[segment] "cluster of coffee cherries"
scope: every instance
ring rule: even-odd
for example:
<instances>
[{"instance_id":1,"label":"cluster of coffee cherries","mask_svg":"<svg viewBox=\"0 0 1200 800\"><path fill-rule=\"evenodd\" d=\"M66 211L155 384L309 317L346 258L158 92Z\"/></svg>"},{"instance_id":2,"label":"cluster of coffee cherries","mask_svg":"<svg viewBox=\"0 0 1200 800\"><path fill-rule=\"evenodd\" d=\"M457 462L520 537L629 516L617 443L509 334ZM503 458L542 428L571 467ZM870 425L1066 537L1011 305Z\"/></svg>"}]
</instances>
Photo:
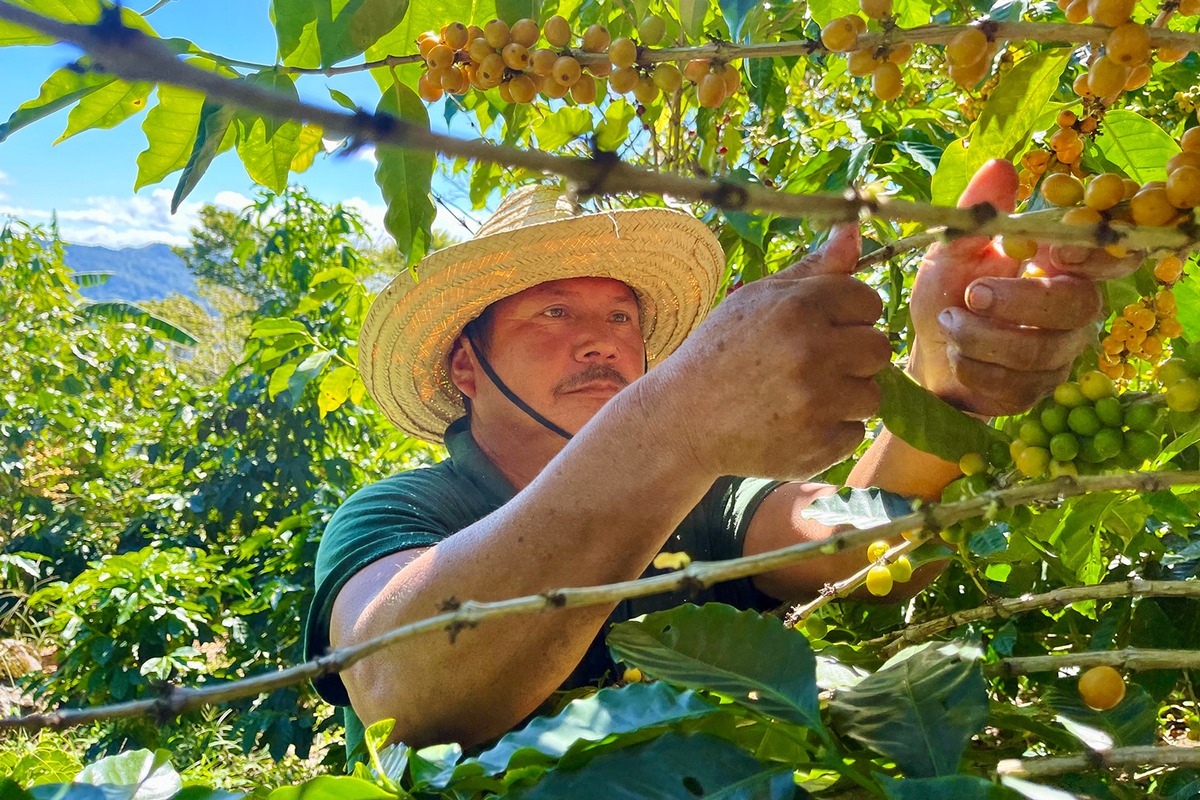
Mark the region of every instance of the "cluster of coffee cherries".
<instances>
[{"instance_id":1,"label":"cluster of coffee cherries","mask_svg":"<svg viewBox=\"0 0 1200 800\"><path fill-rule=\"evenodd\" d=\"M1162 360L1167 340L1181 336L1183 329L1176 316L1176 298L1169 288L1162 288L1153 296L1126 305L1111 324L1108 331L1101 341L1102 352L1099 358L1098 369L1111 378L1130 380L1139 372L1131 359L1139 359L1155 365Z\"/></svg>"},{"instance_id":2,"label":"cluster of coffee cherries","mask_svg":"<svg viewBox=\"0 0 1200 800\"><path fill-rule=\"evenodd\" d=\"M617 93L630 94L641 104L653 103L663 93L676 93L687 77L697 88L697 99L701 106L717 108L741 87L740 73L734 66L722 61L692 60L682 71L673 63L642 64L645 48L662 43L667 25L657 14L646 17L636 29L636 37L612 37L606 27L596 24L585 29L578 40L566 19L556 14L541 27L534 19L524 18L510 25L499 19L492 20L482 27L452 21L439 32L427 32L418 37L418 49L427 66L418 83L418 91L423 100L434 103L446 93L462 95L472 88L482 91L497 89L504 102L530 103L539 94L548 99L570 98L580 105L589 104L605 94L605 84Z\"/></svg>"},{"instance_id":3,"label":"cluster of coffee cherries","mask_svg":"<svg viewBox=\"0 0 1200 800\"><path fill-rule=\"evenodd\" d=\"M891 546L887 541L877 540L867 547L867 560L873 564L865 577L865 586L871 594L882 597L888 595L892 590L895 583L904 583L912 579L913 567L907 556L901 555L887 563L882 562Z\"/></svg>"},{"instance_id":4,"label":"cluster of coffee cherries","mask_svg":"<svg viewBox=\"0 0 1200 800\"><path fill-rule=\"evenodd\" d=\"M850 74L857 77L871 76L873 92L878 99L885 101L893 100L901 94L904 85L900 67L912 56L912 44L900 43L886 49L857 47L859 36L867 32L867 22L859 15L846 15L832 20L823 27L821 33L822 44L832 52L847 53L847 69ZM892 15L892 0L860 0L860 8L867 18L880 21Z\"/></svg>"}]
</instances>

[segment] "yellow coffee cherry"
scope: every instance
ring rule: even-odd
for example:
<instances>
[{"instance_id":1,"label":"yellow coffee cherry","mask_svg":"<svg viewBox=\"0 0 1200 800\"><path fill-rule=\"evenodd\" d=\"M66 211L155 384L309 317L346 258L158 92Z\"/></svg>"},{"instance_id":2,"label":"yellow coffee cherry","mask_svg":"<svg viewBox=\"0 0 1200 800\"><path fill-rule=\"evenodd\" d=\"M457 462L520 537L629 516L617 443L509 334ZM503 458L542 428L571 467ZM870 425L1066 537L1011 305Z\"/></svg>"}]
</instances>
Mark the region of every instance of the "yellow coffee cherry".
<instances>
[{"instance_id":1,"label":"yellow coffee cherry","mask_svg":"<svg viewBox=\"0 0 1200 800\"><path fill-rule=\"evenodd\" d=\"M625 68L630 67L636 63L638 54L636 45L633 40L626 37L614 39L608 49L609 60L615 68Z\"/></svg>"},{"instance_id":2,"label":"yellow coffee cherry","mask_svg":"<svg viewBox=\"0 0 1200 800\"><path fill-rule=\"evenodd\" d=\"M1178 209L1190 209L1200 205L1200 168L1189 166L1182 166L1170 173L1166 182L1166 196L1171 205Z\"/></svg>"},{"instance_id":3,"label":"yellow coffee cherry","mask_svg":"<svg viewBox=\"0 0 1200 800\"><path fill-rule=\"evenodd\" d=\"M1137 23L1128 22L1117 27L1110 33L1105 46L1105 52L1108 57L1118 63L1132 68L1144 64L1149 60L1150 52L1150 33L1147 27Z\"/></svg>"},{"instance_id":4,"label":"yellow coffee cherry","mask_svg":"<svg viewBox=\"0 0 1200 800\"><path fill-rule=\"evenodd\" d=\"M1177 209L1169 200L1165 187L1158 187L1150 186L1136 193L1130 201L1130 211L1135 224L1147 226L1164 226L1173 220L1177 213Z\"/></svg>"},{"instance_id":5,"label":"yellow coffee cherry","mask_svg":"<svg viewBox=\"0 0 1200 800\"><path fill-rule=\"evenodd\" d=\"M987 463L983 455L977 452L971 452L963 455L959 461L959 468L965 475L969 476L985 472L987 468Z\"/></svg>"},{"instance_id":6,"label":"yellow coffee cherry","mask_svg":"<svg viewBox=\"0 0 1200 800\"><path fill-rule=\"evenodd\" d=\"M892 0L860 0L860 7L864 14L870 19L881 19L888 16L892 13L893 4Z\"/></svg>"},{"instance_id":7,"label":"yellow coffee cherry","mask_svg":"<svg viewBox=\"0 0 1200 800\"><path fill-rule=\"evenodd\" d=\"M873 73L879 64L872 49L860 49L852 52L847 58L847 69L850 74L856 77L864 77Z\"/></svg>"},{"instance_id":8,"label":"yellow coffee cherry","mask_svg":"<svg viewBox=\"0 0 1200 800\"><path fill-rule=\"evenodd\" d=\"M886 102L894 99L900 95L903 89L903 81L899 66L889 61L881 64L876 68L872 76L872 89L877 98Z\"/></svg>"},{"instance_id":9,"label":"yellow coffee cherry","mask_svg":"<svg viewBox=\"0 0 1200 800\"><path fill-rule=\"evenodd\" d=\"M901 555L887 567L895 583L906 583L911 579L913 571L911 563L907 556Z\"/></svg>"},{"instance_id":10,"label":"yellow coffee cherry","mask_svg":"<svg viewBox=\"0 0 1200 800\"><path fill-rule=\"evenodd\" d=\"M1120 704L1126 693L1126 685L1120 673L1111 666L1097 666L1088 670L1081 675L1078 686L1079 693L1085 704L1098 711L1110 710Z\"/></svg>"},{"instance_id":11,"label":"yellow coffee cherry","mask_svg":"<svg viewBox=\"0 0 1200 800\"><path fill-rule=\"evenodd\" d=\"M615 91L623 94L631 92L637 84L640 77L639 72L633 68L621 68L613 70L609 78L609 85Z\"/></svg>"},{"instance_id":12,"label":"yellow coffee cherry","mask_svg":"<svg viewBox=\"0 0 1200 800\"><path fill-rule=\"evenodd\" d=\"M496 19L492 19L483 28L484 38L490 46L497 50L500 50L512 42L511 31L507 23L502 20Z\"/></svg>"},{"instance_id":13,"label":"yellow coffee cherry","mask_svg":"<svg viewBox=\"0 0 1200 800\"><path fill-rule=\"evenodd\" d=\"M534 46L538 40L540 33L538 25L536 21L530 18L523 18L514 23L510 30L510 35L512 42L516 43L528 49Z\"/></svg>"},{"instance_id":14,"label":"yellow coffee cherry","mask_svg":"<svg viewBox=\"0 0 1200 800\"><path fill-rule=\"evenodd\" d=\"M571 38L571 32L569 24L566 19L556 14L546 21L543 32L547 42L553 47L560 48L567 46L570 42Z\"/></svg>"},{"instance_id":15,"label":"yellow coffee cherry","mask_svg":"<svg viewBox=\"0 0 1200 800\"><path fill-rule=\"evenodd\" d=\"M977 28L967 28L955 35L946 46L946 56L951 65L966 67L977 63L986 55L990 48L990 44L984 32Z\"/></svg>"},{"instance_id":16,"label":"yellow coffee cherry","mask_svg":"<svg viewBox=\"0 0 1200 800\"><path fill-rule=\"evenodd\" d=\"M873 562L878 561L886 554L890 547L889 543L883 540L879 540L870 544L867 549L867 557L868 561Z\"/></svg>"},{"instance_id":17,"label":"yellow coffee cherry","mask_svg":"<svg viewBox=\"0 0 1200 800\"><path fill-rule=\"evenodd\" d=\"M1119 63L1106 56L1100 56L1090 66L1088 76L1089 86L1093 95L1100 98L1107 98L1114 97L1124 90L1125 85L1130 75L1130 67Z\"/></svg>"},{"instance_id":18,"label":"yellow coffee cherry","mask_svg":"<svg viewBox=\"0 0 1200 800\"><path fill-rule=\"evenodd\" d=\"M1047 202L1060 207L1075 206L1083 200L1084 194L1084 187L1080 179L1068 174L1059 173L1047 176L1043 181L1040 191Z\"/></svg>"},{"instance_id":19,"label":"yellow coffee cherry","mask_svg":"<svg viewBox=\"0 0 1200 800\"><path fill-rule=\"evenodd\" d=\"M677 66L668 62L664 62L657 65L651 74L654 82L664 93L672 93L678 90L682 85L683 76Z\"/></svg>"},{"instance_id":20,"label":"yellow coffee cherry","mask_svg":"<svg viewBox=\"0 0 1200 800\"><path fill-rule=\"evenodd\" d=\"M1088 207L1097 211L1105 211L1115 206L1124 199L1124 177L1116 173L1103 173L1092 178L1085 186L1083 201Z\"/></svg>"},{"instance_id":21,"label":"yellow coffee cherry","mask_svg":"<svg viewBox=\"0 0 1200 800\"><path fill-rule=\"evenodd\" d=\"M607 50L611 42L611 38L607 28L601 25L593 24L584 31L581 44L584 51L595 53L601 53Z\"/></svg>"},{"instance_id":22,"label":"yellow coffee cherry","mask_svg":"<svg viewBox=\"0 0 1200 800\"><path fill-rule=\"evenodd\" d=\"M867 590L873 595L881 597L887 596L892 590L894 584L894 580L888 567L882 565L878 565L873 567L868 571L865 582Z\"/></svg>"},{"instance_id":23,"label":"yellow coffee cherry","mask_svg":"<svg viewBox=\"0 0 1200 800\"><path fill-rule=\"evenodd\" d=\"M854 16L844 16L832 20L822 28L821 35L822 44L832 52L848 52L853 50L858 37L858 27Z\"/></svg>"},{"instance_id":24,"label":"yellow coffee cherry","mask_svg":"<svg viewBox=\"0 0 1200 800\"><path fill-rule=\"evenodd\" d=\"M644 675L640 669L633 667L624 669L622 681L627 684L642 682Z\"/></svg>"}]
</instances>

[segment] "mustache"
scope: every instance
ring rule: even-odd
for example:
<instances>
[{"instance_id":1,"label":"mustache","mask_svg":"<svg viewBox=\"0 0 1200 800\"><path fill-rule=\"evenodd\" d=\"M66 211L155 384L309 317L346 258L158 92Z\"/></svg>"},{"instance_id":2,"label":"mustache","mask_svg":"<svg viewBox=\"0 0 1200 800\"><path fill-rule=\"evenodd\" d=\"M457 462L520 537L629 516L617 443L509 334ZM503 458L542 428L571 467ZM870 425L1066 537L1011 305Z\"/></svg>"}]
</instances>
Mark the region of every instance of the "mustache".
<instances>
[{"instance_id":1,"label":"mustache","mask_svg":"<svg viewBox=\"0 0 1200 800\"><path fill-rule=\"evenodd\" d=\"M590 364L583 371L560 380L553 388L553 392L556 396L573 391L594 382L612 382L623 388L629 384L628 379L611 366L600 364Z\"/></svg>"}]
</instances>

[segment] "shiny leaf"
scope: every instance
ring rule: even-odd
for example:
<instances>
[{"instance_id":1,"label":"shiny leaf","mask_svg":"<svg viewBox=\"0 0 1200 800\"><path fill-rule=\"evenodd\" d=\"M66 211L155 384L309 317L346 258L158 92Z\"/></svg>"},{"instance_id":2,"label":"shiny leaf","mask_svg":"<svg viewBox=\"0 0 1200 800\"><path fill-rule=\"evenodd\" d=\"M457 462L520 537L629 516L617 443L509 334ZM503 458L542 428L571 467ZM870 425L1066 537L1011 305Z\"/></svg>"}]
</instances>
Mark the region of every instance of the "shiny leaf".
<instances>
[{"instance_id":1,"label":"shiny leaf","mask_svg":"<svg viewBox=\"0 0 1200 800\"><path fill-rule=\"evenodd\" d=\"M948 461L956 462L965 454L970 452L985 453L993 442L1001 440L1001 434L981 421L958 410L912 380L897 367L891 366L876 375L875 379L882 389L882 400L879 415L889 431L912 446Z\"/></svg>"},{"instance_id":2,"label":"shiny leaf","mask_svg":"<svg viewBox=\"0 0 1200 800\"><path fill-rule=\"evenodd\" d=\"M385 227L394 238L399 252L404 253L406 266L413 266L423 257L430 243L431 227L437 212L430 197L435 160L431 153L408 149L380 146L377 150L378 165L375 177L388 207L384 221ZM384 94L376 113L386 113L418 126L428 127L429 121L425 107L414 91L397 83Z\"/></svg>"},{"instance_id":3,"label":"shiny leaf","mask_svg":"<svg viewBox=\"0 0 1200 800\"><path fill-rule=\"evenodd\" d=\"M112 76L90 71L80 72L73 69L65 68L52 73L41 86L38 97L21 105L0 128L0 142L4 141L12 133L29 124L52 114L75 103L117 80Z\"/></svg>"},{"instance_id":4,"label":"shiny leaf","mask_svg":"<svg viewBox=\"0 0 1200 800\"><path fill-rule=\"evenodd\" d=\"M220 150L229 145L236 135L236 128L231 127L237 112L232 107L216 104L206 101L202 107L198 131L191 155L182 172L172 198L171 210L174 214L182 202L194 188Z\"/></svg>"},{"instance_id":5,"label":"shiny leaf","mask_svg":"<svg viewBox=\"0 0 1200 800\"><path fill-rule=\"evenodd\" d=\"M55 143L63 141L80 132L90 129L110 129L147 108L147 100L153 84L145 83L136 83L132 84L122 81L113 81L82 98L69 115L66 129Z\"/></svg>"},{"instance_id":6,"label":"shiny leaf","mask_svg":"<svg viewBox=\"0 0 1200 800\"><path fill-rule=\"evenodd\" d=\"M1166 179L1165 165L1170 158L1181 151L1175 139L1152 121L1134 112L1119 110L1114 110L1106 113L1104 123L1096 140L1096 145L1107 160L1129 177L1141 183Z\"/></svg>"},{"instance_id":7,"label":"shiny leaf","mask_svg":"<svg viewBox=\"0 0 1200 800\"><path fill-rule=\"evenodd\" d=\"M135 182L135 191L145 186L159 182L174 171L184 168L190 159L202 116L204 98L201 93L161 84L158 88L158 103L149 111L141 127L147 136L148 146L137 158L138 172Z\"/></svg>"}]
</instances>

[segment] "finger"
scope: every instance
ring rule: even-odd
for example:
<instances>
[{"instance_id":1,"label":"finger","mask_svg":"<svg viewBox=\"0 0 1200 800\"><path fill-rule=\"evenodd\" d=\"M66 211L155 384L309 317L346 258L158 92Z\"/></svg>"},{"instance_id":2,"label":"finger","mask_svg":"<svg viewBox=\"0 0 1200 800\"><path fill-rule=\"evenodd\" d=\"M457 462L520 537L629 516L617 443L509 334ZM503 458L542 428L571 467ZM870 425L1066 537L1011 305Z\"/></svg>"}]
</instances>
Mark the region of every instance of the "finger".
<instances>
[{"instance_id":1,"label":"finger","mask_svg":"<svg viewBox=\"0 0 1200 800\"><path fill-rule=\"evenodd\" d=\"M986 219L998 213L1009 214L1014 210L1019 183L1016 168L1005 159L995 159L985 163L974 175L958 200L958 208L980 207L980 216ZM968 236L952 241L947 248L956 255L975 253L994 247L992 236ZM992 208L991 212L982 207L986 204Z\"/></svg>"},{"instance_id":2,"label":"finger","mask_svg":"<svg viewBox=\"0 0 1200 800\"><path fill-rule=\"evenodd\" d=\"M1049 247L1049 265L1052 271L1095 280L1105 280L1121 278L1131 274L1139 268L1144 259L1144 253L1137 251L1120 258L1115 257L1103 249L1074 245L1062 245Z\"/></svg>"},{"instance_id":3,"label":"finger","mask_svg":"<svg viewBox=\"0 0 1200 800\"><path fill-rule=\"evenodd\" d=\"M803 257L793 264L775 274L772 279L794 279L826 274L853 274L861 254L861 236L857 223L842 223L833 227L827 240L818 250Z\"/></svg>"},{"instance_id":4,"label":"finger","mask_svg":"<svg viewBox=\"0 0 1200 800\"><path fill-rule=\"evenodd\" d=\"M835 327L826 338L828 351L840 354L838 365L846 376L861 378L872 377L890 364L892 355L892 348L885 334L872 326L865 325Z\"/></svg>"},{"instance_id":5,"label":"finger","mask_svg":"<svg viewBox=\"0 0 1200 800\"><path fill-rule=\"evenodd\" d=\"M876 415L880 407L882 396L882 392L879 386L871 377L853 378L848 377L836 382L832 395L836 400L836 418L843 421L865 420Z\"/></svg>"},{"instance_id":6,"label":"finger","mask_svg":"<svg viewBox=\"0 0 1200 800\"><path fill-rule=\"evenodd\" d=\"M1084 349L1091 334L1083 328L1066 331L1012 326L982 317L962 309L947 309L939 317L939 325L949 344L964 357L1020 371L1041 371L1057 369L1071 364L1076 356Z\"/></svg>"},{"instance_id":7,"label":"finger","mask_svg":"<svg viewBox=\"0 0 1200 800\"><path fill-rule=\"evenodd\" d=\"M950 365L956 378L966 389L964 396L957 399L974 412L994 416L1021 413L1029 408L1069 376L1070 366L1040 371L1021 371L969 358L950 348L949 355Z\"/></svg>"},{"instance_id":8,"label":"finger","mask_svg":"<svg viewBox=\"0 0 1200 800\"><path fill-rule=\"evenodd\" d=\"M1060 275L1052 278L1005 278L989 277L978 279L969 285L966 292L967 307L970 311L1000 322L1043 329L1068 330L1084 327L1095 321L1101 309L1101 296L1094 282L1066 275Z\"/></svg>"},{"instance_id":9,"label":"finger","mask_svg":"<svg viewBox=\"0 0 1200 800\"><path fill-rule=\"evenodd\" d=\"M769 284L764 288L789 293L796 304L794 312L800 321L809 323L826 322L836 325L856 325L873 323L882 315L883 303L877 292L866 284L848 275L817 275L801 281Z\"/></svg>"}]
</instances>

